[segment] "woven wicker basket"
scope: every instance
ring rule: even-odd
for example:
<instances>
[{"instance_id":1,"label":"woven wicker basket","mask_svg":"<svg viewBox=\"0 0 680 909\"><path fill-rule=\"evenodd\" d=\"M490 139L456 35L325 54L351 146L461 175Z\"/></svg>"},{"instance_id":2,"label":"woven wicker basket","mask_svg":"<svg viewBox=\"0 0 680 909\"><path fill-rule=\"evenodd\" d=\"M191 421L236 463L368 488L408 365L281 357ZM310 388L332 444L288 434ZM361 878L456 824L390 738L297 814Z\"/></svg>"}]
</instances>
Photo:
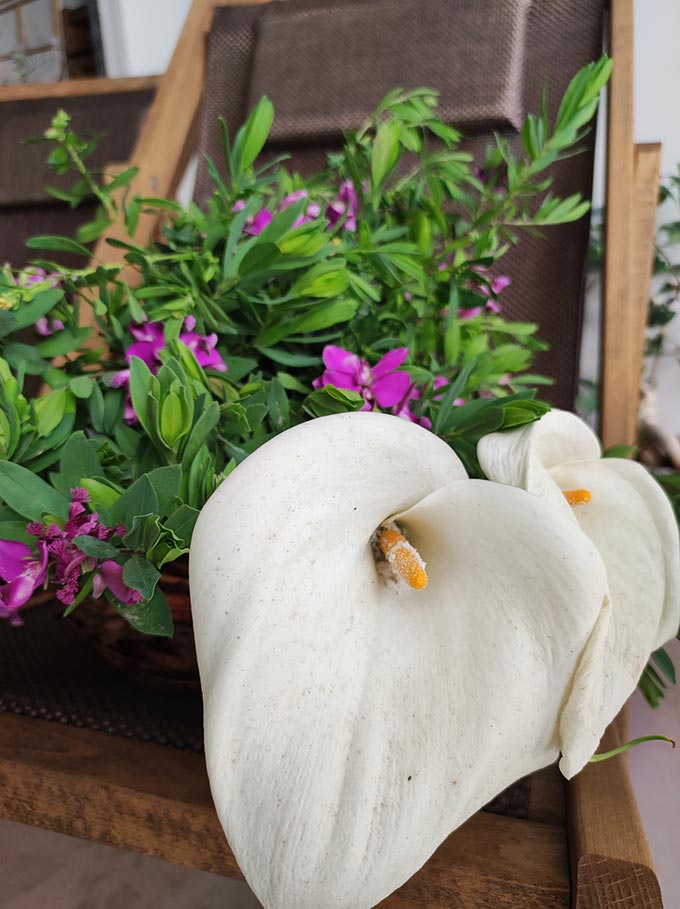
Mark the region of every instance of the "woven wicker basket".
<instances>
[{"instance_id":1,"label":"woven wicker basket","mask_svg":"<svg viewBox=\"0 0 680 909\"><path fill-rule=\"evenodd\" d=\"M109 664L124 671L130 676L147 684L196 689L200 687L194 642L188 582L188 561L183 559L166 566L159 583L168 600L173 617L175 629L173 638L161 638L143 634L135 629L105 600L87 600L70 616L77 628L91 640Z\"/></svg>"}]
</instances>

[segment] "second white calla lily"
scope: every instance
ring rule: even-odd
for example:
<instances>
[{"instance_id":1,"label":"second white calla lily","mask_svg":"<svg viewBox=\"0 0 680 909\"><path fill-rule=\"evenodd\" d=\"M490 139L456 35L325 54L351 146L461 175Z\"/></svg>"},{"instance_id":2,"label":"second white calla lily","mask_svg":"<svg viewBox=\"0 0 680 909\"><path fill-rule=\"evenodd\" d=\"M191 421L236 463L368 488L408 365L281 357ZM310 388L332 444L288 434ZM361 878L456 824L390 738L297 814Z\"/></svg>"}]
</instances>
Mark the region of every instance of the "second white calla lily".
<instances>
[{"instance_id":1,"label":"second white calla lily","mask_svg":"<svg viewBox=\"0 0 680 909\"><path fill-rule=\"evenodd\" d=\"M598 553L571 518L525 492L489 482L469 480L457 456L436 435L398 418L372 412L320 418L283 433L249 456L223 483L200 515L192 543L190 573L193 614L204 698L206 759L216 808L240 867L265 909L370 909L415 873L452 830L514 780L555 760L570 744L560 739L560 715L581 689L582 660L608 622L605 571ZM427 587L401 592L386 584L376 566L375 531L393 521L426 561ZM599 710L591 709L587 722L600 723Z\"/></svg>"},{"instance_id":2,"label":"second white calla lily","mask_svg":"<svg viewBox=\"0 0 680 909\"><path fill-rule=\"evenodd\" d=\"M640 464L619 458L602 458L598 438L580 418L564 411L551 411L537 422L514 432L492 434L483 438L478 445L478 457L483 470L491 480L520 487L553 504L560 511L579 525L598 548L606 567L612 607L612 620L599 645L597 660L603 666L604 676L595 673L590 682L603 685L601 710L607 721L613 718L634 689L651 652L677 633L680 622L680 550L677 525L670 503L656 482ZM582 718L576 715L568 720L576 726Z\"/></svg>"}]
</instances>

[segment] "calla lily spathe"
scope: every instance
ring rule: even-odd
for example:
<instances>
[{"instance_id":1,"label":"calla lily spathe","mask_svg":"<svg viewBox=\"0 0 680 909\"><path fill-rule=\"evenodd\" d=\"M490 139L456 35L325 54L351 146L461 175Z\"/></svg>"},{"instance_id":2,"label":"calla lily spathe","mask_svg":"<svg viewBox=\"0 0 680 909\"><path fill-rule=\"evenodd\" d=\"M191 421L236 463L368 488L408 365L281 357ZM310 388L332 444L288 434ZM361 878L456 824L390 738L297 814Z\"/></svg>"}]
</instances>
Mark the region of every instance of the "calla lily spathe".
<instances>
[{"instance_id":1,"label":"calla lily spathe","mask_svg":"<svg viewBox=\"0 0 680 909\"><path fill-rule=\"evenodd\" d=\"M206 760L216 808L234 854L252 889L267 909L370 909L415 873L452 830L511 782L555 760L573 744L560 738L560 715L580 686L581 658L609 617L605 571L596 549L571 518L524 491L485 481L469 480L457 456L437 436L410 422L375 412L322 417L281 434L250 455L220 486L199 517L191 548L190 581L196 642L204 696ZM388 519L397 523L427 563L428 587L399 594L380 580L370 539ZM588 721L600 723L599 711L591 709Z\"/></svg>"},{"instance_id":2,"label":"calla lily spathe","mask_svg":"<svg viewBox=\"0 0 680 909\"><path fill-rule=\"evenodd\" d=\"M612 609L611 623L595 648L604 673L593 673L591 685L603 685L600 695L602 716L607 722L613 718L634 689L651 652L677 633L680 622L680 549L677 525L671 506L659 486L640 464L624 459L602 458L598 438L582 420L567 412L551 411L535 423L514 432L489 434L480 441L477 454L483 470L491 480L520 487L549 502L582 528L598 549L606 566ZM590 500L570 507L564 493L571 498L576 490L578 500L584 492ZM581 718L577 712L571 719L566 712L562 722L579 724ZM588 693L590 704L597 698L594 692ZM569 772L568 762L563 757L562 768Z\"/></svg>"}]
</instances>

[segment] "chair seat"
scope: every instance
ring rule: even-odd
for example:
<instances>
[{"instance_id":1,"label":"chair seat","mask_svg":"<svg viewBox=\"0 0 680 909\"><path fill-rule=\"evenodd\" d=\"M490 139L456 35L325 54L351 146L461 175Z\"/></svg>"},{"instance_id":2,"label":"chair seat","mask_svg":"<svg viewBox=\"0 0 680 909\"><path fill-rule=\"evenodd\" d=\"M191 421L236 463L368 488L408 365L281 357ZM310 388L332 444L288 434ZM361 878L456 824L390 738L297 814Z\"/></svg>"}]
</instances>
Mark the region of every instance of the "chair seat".
<instances>
[{"instance_id":1,"label":"chair seat","mask_svg":"<svg viewBox=\"0 0 680 909\"><path fill-rule=\"evenodd\" d=\"M189 751L7 713L0 715L0 814L5 818L137 852L230 877L242 877L224 837L212 804L203 756ZM557 769L552 766L526 780L526 819L480 811L444 842L424 868L399 890L380 904L381 909L452 909L483 909L487 907L522 907L526 909L567 909L570 896L563 785Z\"/></svg>"}]
</instances>

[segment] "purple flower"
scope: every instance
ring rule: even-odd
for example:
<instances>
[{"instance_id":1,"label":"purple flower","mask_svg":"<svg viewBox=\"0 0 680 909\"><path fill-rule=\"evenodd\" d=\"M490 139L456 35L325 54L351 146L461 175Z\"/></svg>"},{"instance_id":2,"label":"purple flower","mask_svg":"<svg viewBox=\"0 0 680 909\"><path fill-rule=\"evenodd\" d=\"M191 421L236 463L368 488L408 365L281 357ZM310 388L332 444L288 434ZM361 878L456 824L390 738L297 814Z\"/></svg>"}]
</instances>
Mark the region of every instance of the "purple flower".
<instances>
[{"instance_id":1,"label":"purple flower","mask_svg":"<svg viewBox=\"0 0 680 909\"><path fill-rule=\"evenodd\" d=\"M56 332L64 329L64 324L58 319L49 319L45 316L37 320L34 326L36 332L42 336L49 336Z\"/></svg>"},{"instance_id":2,"label":"purple flower","mask_svg":"<svg viewBox=\"0 0 680 909\"><path fill-rule=\"evenodd\" d=\"M47 571L48 553L46 543L38 540L37 547L39 554L37 558L32 548L24 543L0 539L0 577L5 583L0 586L0 618L8 618L11 624L18 625L22 623L18 610L29 600L37 588L44 583Z\"/></svg>"},{"instance_id":3,"label":"purple flower","mask_svg":"<svg viewBox=\"0 0 680 909\"><path fill-rule=\"evenodd\" d=\"M53 582L57 588L56 595L59 600L66 605L71 605L79 594L82 575L98 567L98 559L87 555L74 544L75 537L87 535L99 540L108 541L114 535L123 536L127 530L122 524L110 529L101 524L97 513L88 511L89 492L79 486L71 490L71 501L68 520L63 530L56 523L46 526L36 522L31 523L26 527L29 533L39 538L39 546L44 546L50 563L54 568Z\"/></svg>"},{"instance_id":4,"label":"purple flower","mask_svg":"<svg viewBox=\"0 0 680 909\"><path fill-rule=\"evenodd\" d=\"M495 298L506 288L511 284L511 279L505 275L499 275L487 283L474 285L474 290L487 298L487 303L471 308L459 308L457 315L459 319L464 320L473 318L485 311L497 314L501 312L501 306ZM479 267L475 270L485 278L488 270L483 267Z\"/></svg>"},{"instance_id":5,"label":"purple flower","mask_svg":"<svg viewBox=\"0 0 680 909\"><path fill-rule=\"evenodd\" d=\"M137 340L126 349L126 359L129 364L133 356L143 360L149 369L155 369L160 363L159 351L163 348L165 343L164 332L164 326L162 322L148 322L137 325L131 325L129 329L130 334Z\"/></svg>"},{"instance_id":6,"label":"purple flower","mask_svg":"<svg viewBox=\"0 0 680 909\"><path fill-rule=\"evenodd\" d=\"M112 560L106 560L101 563L98 570L93 579L93 594L95 598L100 597L105 589L109 589L120 602L129 605L135 605L143 601L143 596L136 590L127 586L123 581L123 566Z\"/></svg>"},{"instance_id":7,"label":"purple flower","mask_svg":"<svg viewBox=\"0 0 680 909\"><path fill-rule=\"evenodd\" d=\"M44 268L36 267L29 267L18 274L15 280L16 285L23 288L30 287L48 281L50 282L50 288L56 288L63 275L56 273L47 273Z\"/></svg>"},{"instance_id":8,"label":"purple flower","mask_svg":"<svg viewBox=\"0 0 680 909\"><path fill-rule=\"evenodd\" d=\"M180 334L179 340L191 350L200 366L206 368L211 368L224 373L227 369L226 364L216 348L218 337L216 333L203 336L193 331L196 321L192 315L185 317L184 326L188 330Z\"/></svg>"},{"instance_id":9,"label":"purple flower","mask_svg":"<svg viewBox=\"0 0 680 909\"><path fill-rule=\"evenodd\" d=\"M153 374L157 373L162 364L160 352L165 346L164 326L163 322L151 322L130 326L129 330L135 341L124 352L129 365L134 355L142 360ZM187 330L180 334L179 340L192 351L200 366L223 372L227 370L227 366L216 348L218 337L215 333L203 336L193 331L197 320L189 314L184 321L184 326ZM111 387L129 389L130 369L126 368L115 373L110 380ZM128 392L125 401L124 419L128 423L137 423L137 418Z\"/></svg>"},{"instance_id":10,"label":"purple flower","mask_svg":"<svg viewBox=\"0 0 680 909\"><path fill-rule=\"evenodd\" d=\"M253 216L247 219L244 228L244 232L253 236L259 235L271 222L273 218L273 216L271 212L264 208L263 208Z\"/></svg>"},{"instance_id":11,"label":"purple flower","mask_svg":"<svg viewBox=\"0 0 680 909\"><path fill-rule=\"evenodd\" d=\"M432 422L427 416L419 417L412 413L410 406L411 401L420 399L422 393L420 388L413 382L402 402L401 400L393 409L392 413L397 416L417 423L427 429L432 429ZM433 388L437 390L448 384L448 380L444 377L440 376L434 379L433 384ZM453 405L457 406L464 403L462 399L456 398ZM442 396L437 394L433 400L440 400Z\"/></svg>"},{"instance_id":12,"label":"purple flower","mask_svg":"<svg viewBox=\"0 0 680 909\"><path fill-rule=\"evenodd\" d=\"M307 204L305 212L298 217L293 223L292 228L297 228L313 220L319 216L321 210L319 204L311 202ZM303 189L288 193L282 200L279 206L279 210L282 211L301 199L308 198L308 191Z\"/></svg>"},{"instance_id":13,"label":"purple flower","mask_svg":"<svg viewBox=\"0 0 680 909\"><path fill-rule=\"evenodd\" d=\"M356 218L359 206L358 197L353 184L350 180L346 180L342 184L336 197L333 201L328 204L326 211L326 216L329 222L329 225L332 229L344 216L343 228L351 232L355 232L357 227Z\"/></svg>"},{"instance_id":14,"label":"purple flower","mask_svg":"<svg viewBox=\"0 0 680 909\"><path fill-rule=\"evenodd\" d=\"M370 367L367 361L350 352L333 345L327 345L323 352L323 360L327 370L313 383L316 389L329 384L357 392L361 394L365 402L362 410L374 410L376 405L383 408L391 408L404 398L411 384L411 378L407 372L397 371L407 357L409 352L407 347L393 349L383 356L374 367Z\"/></svg>"}]
</instances>

